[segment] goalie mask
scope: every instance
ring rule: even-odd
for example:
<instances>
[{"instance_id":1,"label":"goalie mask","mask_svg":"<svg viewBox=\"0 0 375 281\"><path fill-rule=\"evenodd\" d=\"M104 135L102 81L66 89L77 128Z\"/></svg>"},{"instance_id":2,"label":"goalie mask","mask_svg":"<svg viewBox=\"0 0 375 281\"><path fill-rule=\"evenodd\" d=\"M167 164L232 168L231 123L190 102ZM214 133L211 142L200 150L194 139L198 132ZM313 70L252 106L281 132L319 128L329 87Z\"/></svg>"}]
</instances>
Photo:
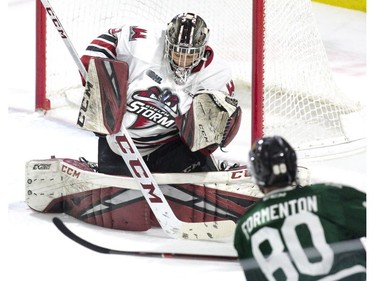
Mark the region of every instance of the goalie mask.
<instances>
[{"instance_id":1,"label":"goalie mask","mask_svg":"<svg viewBox=\"0 0 375 281\"><path fill-rule=\"evenodd\" d=\"M177 84L184 84L191 73L192 69L199 64L199 63L203 58L209 35L209 30L204 20L196 14L190 13L185 13L175 16L167 26L165 42L165 54L171 65L174 75L174 79Z\"/></svg>"},{"instance_id":2,"label":"goalie mask","mask_svg":"<svg viewBox=\"0 0 375 281\"><path fill-rule=\"evenodd\" d=\"M266 137L258 139L254 144L249 154L249 164L250 172L254 177L259 188L266 187L285 187L291 185L296 184L297 164L297 158L294 150L282 137L276 136L271 137Z\"/></svg>"}]
</instances>

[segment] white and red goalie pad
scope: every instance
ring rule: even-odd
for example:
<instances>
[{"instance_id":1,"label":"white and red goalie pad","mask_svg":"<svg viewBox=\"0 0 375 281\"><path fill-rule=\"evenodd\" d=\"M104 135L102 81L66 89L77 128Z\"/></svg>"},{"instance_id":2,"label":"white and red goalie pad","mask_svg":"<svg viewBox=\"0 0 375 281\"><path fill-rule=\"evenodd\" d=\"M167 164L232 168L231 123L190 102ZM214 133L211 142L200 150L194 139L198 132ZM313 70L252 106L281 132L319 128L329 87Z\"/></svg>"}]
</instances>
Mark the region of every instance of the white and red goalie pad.
<instances>
[{"instance_id":1,"label":"white and red goalie pad","mask_svg":"<svg viewBox=\"0 0 375 281\"><path fill-rule=\"evenodd\" d=\"M43 160L32 160L26 163L25 195L27 206L36 211L46 213L65 213L88 223L110 228L125 230L144 231L159 224L141 192L135 178L123 176L114 176L95 172L87 163L72 159L51 158ZM189 173L175 173L153 174L174 213L182 222L211 222L223 220L235 221L255 202L263 195L252 181L245 166L228 171Z\"/></svg>"},{"instance_id":2,"label":"white and red goalie pad","mask_svg":"<svg viewBox=\"0 0 375 281\"><path fill-rule=\"evenodd\" d=\"M88 77L86 84L85 92L82 100L77 121L77 125L83 129L105 135L116 133L120 130L122 121L126 108L127 87L128 73L128 66L126 62L103 58L94 57L90 59L88 70Z\"/></svg>"}]
</instances>

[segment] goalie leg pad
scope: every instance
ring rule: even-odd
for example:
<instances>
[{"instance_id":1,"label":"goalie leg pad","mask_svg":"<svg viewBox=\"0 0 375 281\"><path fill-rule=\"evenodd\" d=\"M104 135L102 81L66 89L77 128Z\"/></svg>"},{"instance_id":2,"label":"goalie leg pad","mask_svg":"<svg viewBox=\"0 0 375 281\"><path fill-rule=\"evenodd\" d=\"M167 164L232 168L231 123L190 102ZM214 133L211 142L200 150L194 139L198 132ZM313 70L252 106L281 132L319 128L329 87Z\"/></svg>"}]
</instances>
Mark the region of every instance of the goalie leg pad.
<instances>
[{"instance_id":1,"label":"goalie leg pad","mask_svg":"<svg viewBox=\"0 0 375 281\"><path fill-rule=\"evenodd\" d=\"M115 229L138 231L144 231L153 226L159 226L158 222L152 213L140 190L133 188L116 187L105 185L111 179L103 180L112 177L104 174L97 173L86 163L71 159L54 159L29 161L26 165L26 203L33 209L40 212L63 212L88 223ZM222 220L230 220L237 221L253 203L259 200L263 195L251 180L249 176L243 175L244 167L238 167L238 173L234 170L228 171L228 178L236 179L231 182L218 184L161 184L160 188L171 206L173 211L180 220L188 222L208 222ZM120 181L123 182L126 177Z\"/></svg>"},{"instance_id":2,"label":"goalie leg pad","mask_svg":"<svg viewBox=\"0 0 375 281\"><path fill-rule=\"evenodd\" d=\"M112 187L108 187L95 190L87 191L64 197L63 200L64 211L65 213L85 222L107 228L136 231L146 231L151 227L150 220L150 209L141 192L140 191L130 190Z\"/></svg>"},{"instance_id":3,"label":"goalie leg pad","mask_svg":"<svg viewBox=\"0 0 375 281\"><path fill-rule=\"evenodd\" d=\"M79 161L70 159L59 159L53 158L45 160L34 160L26 163L26 167L25 200L29 207L35 211L47 213L61 213L63 212L88 223L115 229L139 231L143 231L147 230L151 227L150 220L150 209L140 190L132 190L106 186L100 183L91 182L88 180L82 180L81 173L89 171L97 175L87 163L83 163Z\"/></svg>"}]
</instances>

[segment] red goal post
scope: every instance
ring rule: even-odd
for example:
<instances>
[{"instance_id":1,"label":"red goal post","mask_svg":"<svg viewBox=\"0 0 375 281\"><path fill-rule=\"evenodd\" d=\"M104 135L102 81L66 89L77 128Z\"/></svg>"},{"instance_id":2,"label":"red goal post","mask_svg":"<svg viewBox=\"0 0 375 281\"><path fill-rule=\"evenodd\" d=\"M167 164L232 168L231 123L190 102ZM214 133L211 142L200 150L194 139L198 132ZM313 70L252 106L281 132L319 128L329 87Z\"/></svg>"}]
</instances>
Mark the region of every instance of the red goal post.
<instances>
[{"instance_id":1,"label":"red goal post","mask_svg":"<svg viewBox=\"0 0 375 281\"><path fill-rule=\"evenodd\" d=\"M177 14L185 11L196 12L204 18L211 31L209 43L215 52L215 56L226 61L231 67L242 107L251 109L251 122L243 122L242 127L247 126L251 137L250 143L260 136L275 134L283 135L303 156L310 157L316 154L311 151L325 150L319 154L334 154L343 150L352 151L363 148L363 106L343 93L333 80L324 46L316 24L311 2L307 0L269 0L235 1L214 0L196 1L168 0L160 1L106 0L49 0L78 53L81 54L93 38L112 27L118 27L126 23L140 23L147 20L164 26ZM78 70L70 55L45 12L42 4L36 0L36 89L35 110L50 110L71 102L72 95L80 102L80 96L83 91Z\"/></svg>"},{"instance_id":2,"label":"red goal post","mask_svg":"<svg viewBox=\"0 0 375 281\"><path fill-rule=\"evenodd\" d=\"M46 45L47 41L46 34L46 13L44 8L40 0L35 0L36 5L35 10L36 8L36 47L35 45L36 52L36 66L35 73L36 71L35 84L35 110L47 110L51 109L50 99L47 97L46 80Z\"/></svg>"}]
</instances>

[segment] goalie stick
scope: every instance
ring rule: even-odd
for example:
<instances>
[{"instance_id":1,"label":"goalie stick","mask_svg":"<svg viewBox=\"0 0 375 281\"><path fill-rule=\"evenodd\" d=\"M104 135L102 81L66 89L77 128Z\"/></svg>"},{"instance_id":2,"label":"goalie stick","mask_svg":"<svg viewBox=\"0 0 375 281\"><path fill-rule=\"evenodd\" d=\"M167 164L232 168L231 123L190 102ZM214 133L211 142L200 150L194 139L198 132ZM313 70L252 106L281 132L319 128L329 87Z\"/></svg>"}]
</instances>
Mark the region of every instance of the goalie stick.
<instances>
[{"instance_id":1,"label":"goalie stick","mask_svg":"<svg viewBox=\"0 0 375 281\"><path fill-rule=\"evenodd\" d=\"M146 257L167 258L190 259L196 260L225 261L238 261L238 258L234 256L212 255L196 254L179 253L161 252L137 251L132 251L116 250L96 245L80 237L71 231L58 217L54 217L52 221L57 228L66 236L77 243L93 251L100 253L107 254L111 254L131 256Z\"/></svg>"},{"instance_id":2,"label":"goalie stick","mask_svg":"<svg viewBox=\"0 0 375 281\"><path fill-rule=\"evenodd\" d=\"M158 221L165 233L174 238L206 240L228 237L234 234L235 222L230 220L198 223L190 223L181 221L177 218L145 163L125 127L121 126L120 130L116 133L109 135L115 142L122 157L129 169L132 175L138 182L142 193ZM48 0L41 0L48 14L74 60L86 81L88 75L74 47L68 37L66 32Z\"/></svg>"}]
</instances>

